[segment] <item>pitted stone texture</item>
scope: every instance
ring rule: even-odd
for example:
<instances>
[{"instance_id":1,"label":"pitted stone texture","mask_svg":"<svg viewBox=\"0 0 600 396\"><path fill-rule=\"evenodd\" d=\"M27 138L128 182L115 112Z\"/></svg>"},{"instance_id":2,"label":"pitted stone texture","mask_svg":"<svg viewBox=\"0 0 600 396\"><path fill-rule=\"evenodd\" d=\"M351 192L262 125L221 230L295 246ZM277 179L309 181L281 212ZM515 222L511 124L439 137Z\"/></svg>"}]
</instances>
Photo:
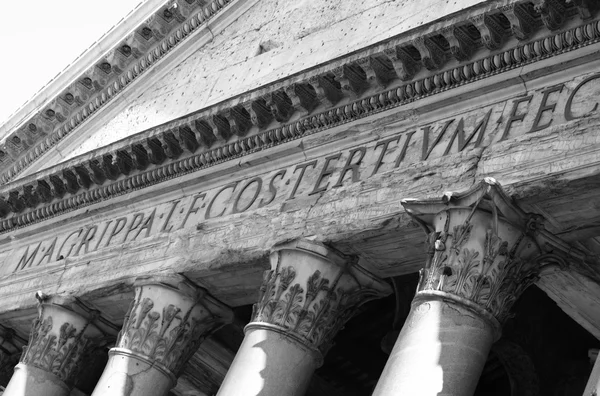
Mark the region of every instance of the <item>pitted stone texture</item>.
<instances>
[{"instance_id":1,"label":"pitted stone texture","mask_svg":"<svg viewBox=\"0 0 600 396\"><path fill-rule=\"evenodd\" d=\"M415 1L407 0L382 2L377 0L359 1L336 0L300 1L287 2L276 0L261 0L230 26L214 37L213 41L198 50L137 98L131 98L127 105L118 116L110 119L97 131L78 131L91 135L72 151L61 153L66 160L148 128L155 126L314 66L404 32L435 20L441 15L448 15L482 2L475 0L447 1L437 0Z\"/></svg>"},{"instance_id":2,"label":"pitted stone texture","mask_svg":"<svg viewBox=\"0 0 600 396\"><path fill-rule=\"evenodd\" d=\"M493 327L477 314L456 304L439 300L419 301L414 302L410 313L400 334L374 392L373 396L390 396L394 395L413 396L470 396L474 392L494 338Z\"/></svg>"}]
</instances>

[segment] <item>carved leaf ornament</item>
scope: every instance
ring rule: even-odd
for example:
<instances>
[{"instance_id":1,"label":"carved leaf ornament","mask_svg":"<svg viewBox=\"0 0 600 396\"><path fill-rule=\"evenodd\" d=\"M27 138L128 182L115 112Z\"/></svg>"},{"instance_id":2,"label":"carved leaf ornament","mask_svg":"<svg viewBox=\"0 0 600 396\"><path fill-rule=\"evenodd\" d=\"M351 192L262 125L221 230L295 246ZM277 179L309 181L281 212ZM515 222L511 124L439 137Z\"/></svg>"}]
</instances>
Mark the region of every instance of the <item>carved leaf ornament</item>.
<instances>
[{"instance_id":1,"label":"carved leaf ornament","mask_svg":"<svg viewBox=\"0 0 600 396\"><path fill-rule=\"evenodd\" d=\"M20 362L52 373L71 386L80 368L79 362L92 340L84 335L91 321L86 322L80 331L72 324L64 321L58 330L58 335L52 331L55 325L53 315L43 315L44 308L42 304L39 317L34 320L28 345L23 352Z\"/></svg>"},{"instance_id":2,"label":"carved leaf ornament","mask_svg":"<svg viewBox=\"0 0 600 396\"><path fill-rule=\"evenodd\" d=\"M195 352L203 340L215 330L224 324L223 318L212 314L208 308L198 299L185 310L173 304L167 304L160 310L155 309L155 303L152 298L143 296L144 287L140 287L137 296L131 306L116 345L119 348L127 349L163 366L176 376L180 373L184 365Z\"/></svg>"},{"instance_id":3,"label":"carved leaf ornament","mask_svg":"<svg viewBox=\"0 0 600 396\"><path fill-rule=\"evenodd\" d=\"M501 324L509 317L511 307L527 287L536 282L540 275L540 270L546 265L562 265L563 261L560 257L566 250L566 245L543 229L540 223L540 216L523 212L503 192L493 179L487 179L467 193L445 196L442 201L426 201L406 200L402 202L409 215L426 229L428 234L426 242L428 254L425 267L421 270L417 294L434 294L466 303L488 312Z\"/></svg>"},{"instance_id":4,"label":"carved leaf ornament","mask_svg":"<svg viewBox=\"0 0 600 396\"><path fill-rule=\"evenodd\" d=\"M271 102L265 99L278 91L280 105L287 106L286 118L292 115L294 106L280 99L285 93L278 84L261 89L264 94L231 98L222 114L237 114L233 117L213 114L216 108L209 108L164 126L157 127L142 134L96 151L92 159L69 161L50 168L43 179L23 178L0 194L0 234L31 225L54 216L135 190L149 187L181 175L197 171L324 130L334 127L342 123L394 108L532 63L598 43L600 39L600 20L567 29L561 27L569 15L553 5L556 1L535 0L540 5L535 13L530 1L502 6L502 11L510 24L510 30L499 23L501 11L476 15L467 24L475 26L476 33L464 27L467 22L462 20L445 31L446 40L451 45L450 52L461 53L456 58L463 59L477 49L477 42L482 41L493 53L468 62L463 61L449 69L413 80L422 65L445 65L446 57L431 56L440 45L432 42L431 36L424 41L399 43L395 37L383 45L379 54L372 54L373 48L367 48L358 62L351 61L358 54L349 54L349 59L342 60L346 69L354 64L362 64L371 57L388 60L395 70L392 74L405 83L388 81L389 75L379 74L390 88L382 91L380 87L356 91L368 93L345 104L338 104L345 95L349 98L357 93L342 90L333 70L324 70L318 74L308 73L302 85L305 92L314 89L316 102L303 109L317 109L321 103L326 108L270 128L273 117ZM22 140L12 149L19 161L0 149L0 162L5 161L6 169L0 176L0 181L6 183L12 180L77 125L62 128L25 151ZM507 31L514 30L519 40L531 36L539 26L537 12L541 13L548 28L558 28L557 33L497 51L505 42ZM244 108L246 122L256 124L260 132L231 127ZM591 17L590 3L578 0L574 4L584 18ZM38 129L33 122L27 128L16 132L34 133ZM214 142L230 137L230 143ZM83 119L94 113L85 110ZM13 146L13 139L8 139L5 144ZM422 57L417 60L415 51Z\"/></svg>"},{"instance_id":5,"label":"carved leaf ornament","mask_svg":"<svg viewBox=\"0 0 600 396\"><path fill-rule=\"evenodd\" d=\"M257 303L253 307L252 320L249 327L265 323L280 330L298 340L311 349L320 351L323 356L331 345L331 340L362 303L383 296L382 291L375 288L364 287L343 268L339 268L334 278L329 279L318 269L311 272L309 276L302 279L292 265L280 266L281 258L281 252L275 252L278 256L276 269L265 272Z\"/></svg>"},{"instance_id":6,"label":"carved leaf ornament","mask_svg":"<svg viewBox=\"0 0 600 396\"><path fill-rule=\"evenodd\" d=\"M464 224L454 227L453 232L449 233L444 232L440 233L432 232L429 240L434 239L435 247L433 256L428 262L426 267L421 270L418 291L433 290L450 293L468 300L482 307L493 315L499 322L503 322L508 316L510 307L525 289L537 280L539 268L533 261L524 260L518 257L517 253L525 239L523 234L509 252L508 242L503 240L491 229L486 230L485 241L482 251L462 246L472 230L472 226L467 220Z\"/></svg>"}]
</instances>

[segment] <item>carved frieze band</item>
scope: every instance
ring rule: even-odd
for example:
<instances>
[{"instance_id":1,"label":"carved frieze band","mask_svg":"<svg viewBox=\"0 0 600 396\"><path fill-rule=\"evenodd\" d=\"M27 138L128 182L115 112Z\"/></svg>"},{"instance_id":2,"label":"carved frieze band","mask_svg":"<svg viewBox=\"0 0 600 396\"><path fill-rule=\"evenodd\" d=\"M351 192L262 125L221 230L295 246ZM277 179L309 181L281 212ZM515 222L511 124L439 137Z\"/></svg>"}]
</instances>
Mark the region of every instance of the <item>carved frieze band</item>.
<instances>
[{"instance_id":1,"label":"carved frieze band","mask_svg":"<svg viewBox=\"0 0 600 396\"><path fill-rule=\"evenodd\" d=\"M317 260L311 265L293 256L287 256L284 250L278 250L272 253L271 259L273 270L265 272L257 303L254 305L252 319L247 328L261 327L265 325L294 339L313 350L325 355L331 344L332 339L343 326L354 314L360 305L371 300L383 297L391 292L389 285L377 279L353 263L344 267L325 260ZM294 262L300 262L306 268L297 268ZM307 272L306 267L311 267Z\"/></svg>"},{"instance_id":2,"label":"carved frieze band","mask_svg":"<svg viewBox=\"0 0 600 396\"><path fill-rule=\"evenodd\" d=\"M124 89L129 84L187 37L207 20L225 7L232 0L214 0L196 11L197 3L189 0L177 0L175 4L164 6L121 45L90 69L82 79L62 92L49 106L36 115L6 139L3 152L0 149L1 183L8 182ZM383 87L396 78L405 81L411 79L421 64L431 70L439 69L452 56L461 61L468 59L480 43L490 50L499 50L511 33L522 41L538 28L540 19L551 32L562 26L571 15L578 12L582 19L587 20L594 14L597 8L593 2L580 0L570 3L563 0L535 0L518 2L473 16L469 22L459 21L451 26L440 26L435 32L442 31L442 35L435 33L419 34L405 42L399 42L379 53L334 69L315 79L338 79L332 83L339 86L351 99L361 94L373 82ZM294 111L309 111L318 103L327 103L331 106L340 98L342 93L330 93L325 102L315 99L320 88L308 82L300 83L300 89L314 99L306 102L306 95L297 95L290 86L282 90L271 90L256 100L218 112L207 111L211 115L189 125L184 135L197 134L196 138L187 141L180 133L181 144L194 146L219 140L224 144L232 135L244 136L252 125L267 125L248 109L263 106L267 101L268 118L274 118L279 122L286 123ZM235 97L234 103L246 102Z\"/></svg>"},{"instance_id":3,"label":"carved frieze band","mask_svg":"<svg viewBox=\"0 0 600 396\"><path fill-rule=\"evenodd\" d=\"M95 158L86 162L73 161L60 166L56 172L32 182L25 182L11 187L0 196L0 217L14 216L0 220L0 233L28 225L53 216L161 182L187 173L199 170L348 122L400 106L404 104L565 52L600 42L600 22L594 21L585 25L519 46L467 64L386 90L329 110L306 116L290 123L249 136L219 147L200 150L201 145L209 145L217 139L210 129L212 124L216 129L218 123L208 120L200 114L180 121L175 125L151 131L144 138L136 138L110 146ZM337 96L326 94L327 90L336 89L341 92L341 87L336 87L333 80L326 76L317 80L310 80L314 91L314 98L329 98L334 101ZM244 108L242 113L260 122L262 112L270 102L264 101L261 105L249 107L250 113ZM225 130L220 135L230 133Z\"/></svg>"},{"instance_id":4,"label":"carved frieze band","mask_svg":"<svg viewBox=\"0 0 600 396\"><path fill-rule=\"evenodd\" d=\"M138 286L136 290L136 295L125 318L124 324L116 344L116 350L124 350L148 360L167 370L172 376L177 377L191 356L195 353L202 341L220 327L232 320L232 313L227 307L207 296L205 291L199 289L187 294L168 285L152 283Z\"/></svg>"}]
</instances>

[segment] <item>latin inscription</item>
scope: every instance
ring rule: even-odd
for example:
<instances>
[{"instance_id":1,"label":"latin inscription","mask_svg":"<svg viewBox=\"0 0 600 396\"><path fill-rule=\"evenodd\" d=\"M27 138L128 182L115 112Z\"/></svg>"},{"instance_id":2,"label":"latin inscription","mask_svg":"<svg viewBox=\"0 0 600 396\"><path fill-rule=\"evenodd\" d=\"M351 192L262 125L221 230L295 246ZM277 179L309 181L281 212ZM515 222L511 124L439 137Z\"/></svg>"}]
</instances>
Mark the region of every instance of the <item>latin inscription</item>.
<instances>
[{"instance_id":1,"label":"latin inscription","mask_svg":"<svg viewBox=\"0 0 600 396\"><path fill-rule=\"evenodd\" d=\"M68 257L76 257L109 247L139 240L155 235L191 227L229 215L242 213L277 203L281 204L309 199L316 195L373 177L378 174L418 162L500 142L519 135L541 131L553 125L585 118L598 112L598 103L590 99L598 96L600 85L600 72L570 84L558 84L533 93L437 122L406 129L387 138L291 166L262 175L232 182L217 188L145 209L129 215L91 224L19 249L14 253L14 272L62 260Z\"/></svg>"}]
</instances>

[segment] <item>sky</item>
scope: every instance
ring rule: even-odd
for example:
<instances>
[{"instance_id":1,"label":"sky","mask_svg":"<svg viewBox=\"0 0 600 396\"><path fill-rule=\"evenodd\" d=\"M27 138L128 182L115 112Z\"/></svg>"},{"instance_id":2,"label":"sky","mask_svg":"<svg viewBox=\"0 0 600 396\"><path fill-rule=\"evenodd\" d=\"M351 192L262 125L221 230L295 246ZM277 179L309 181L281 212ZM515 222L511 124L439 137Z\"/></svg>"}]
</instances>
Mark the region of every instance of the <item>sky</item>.
<instances>
[{"instance_id":1,"label":"sky","mask_svg":"<svg viewBox=\"0 0 600 396\"><path fill-rule=\"evenodd\" d=\"M81 0L4 0L2 6L2 23L0 23L0 42L2 46L0 62L0 74L2 81L0 96L0 125L14 112L112 27L144 0L105 0L101 1Z\"/></svg>"}]
</instances>

